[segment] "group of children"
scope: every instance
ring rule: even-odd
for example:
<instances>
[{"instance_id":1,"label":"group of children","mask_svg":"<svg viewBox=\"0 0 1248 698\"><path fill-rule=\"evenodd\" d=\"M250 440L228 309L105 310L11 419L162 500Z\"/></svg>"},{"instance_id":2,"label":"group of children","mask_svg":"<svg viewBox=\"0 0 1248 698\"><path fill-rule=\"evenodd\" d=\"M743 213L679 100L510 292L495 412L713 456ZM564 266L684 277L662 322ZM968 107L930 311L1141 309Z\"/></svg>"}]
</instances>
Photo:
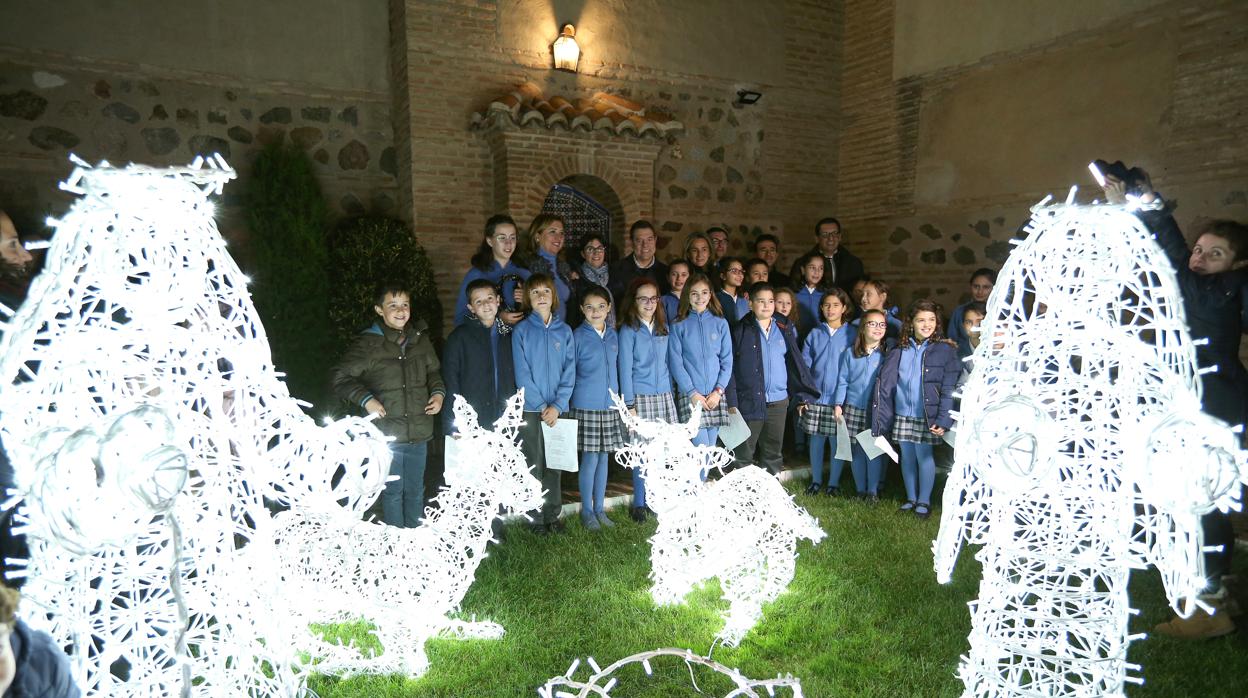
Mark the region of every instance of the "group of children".
<instances>
[{"instance_id":1,"label":"group of children","mask_svg":"<svg viewBox=\"0 0 1248 698\"><path fill-rule=\"evenodd\" d=\"M401 381L392 395L409 395L413 376L440 377L401 410L406 423L441 413L446 434L454 435L453 400L464 398L487 425L500 416L505 400L520 387L525 391L521 449L547 493L541 509L530 513L536 532L561 531L562 472L546 465L543 425L554 428L561 417L576 419L582 523L591 530L614 525L603 510L609 459L632 438L611 405L614 392L641 418L673 422L689 420L695 404L703 408L694 443L713 446L735 411L749 428L749 435L735 450L736 465L754 464L779 474L786 428L794 421L813 468L809 493L838 494L844 461L835 458L838 428L855 437L864 432L899 441L906 500L901 510L928 517L935 470L932 448L951 425L952 394L976 335L965 331L984 317L982 303L995 277L991 270L978 270L972 280L973 303L959 307L949 334L962 343L959 348L942 332L939 307L927 300L913 304L903 321L889 305L887 284L869 277L859 282L853 299L841 288L823 285L824 257L814 252L800 259L796 291L769 283L768 264L726 256L718 260L718 280L703 273L707 265L679 259L667 265L667 294L660 279L640 275L616 298L604 285L582 282L571 295L551 272L523 270L510 260L518 238L513 220L500 216L491 218L456 308L457 325L447 339L441 365L420 331L402 330L382 305L395 301L393 289L378 299L379 326L360 340L370 344L369 360L337 372L342 395L376 412L375 397L387 386L368 387L379 380ZM877 502L884 475L882 456L871 457L856 437L851 440L853 482L858 495ZM649 515L644 480L634 471L633 519L644 522ZM407 462L419 458L421 469L408 467L400 480L423 477L424 448L404 455ZM420 513L394 510L386 520L413 526ZM420 491L420 484L398 482L390 487ZM392 491L388 501L411 501ZM563 318L582 318L574 330ZM557 242L560 231L541 233Z\"/></svg>"}]
</instances>

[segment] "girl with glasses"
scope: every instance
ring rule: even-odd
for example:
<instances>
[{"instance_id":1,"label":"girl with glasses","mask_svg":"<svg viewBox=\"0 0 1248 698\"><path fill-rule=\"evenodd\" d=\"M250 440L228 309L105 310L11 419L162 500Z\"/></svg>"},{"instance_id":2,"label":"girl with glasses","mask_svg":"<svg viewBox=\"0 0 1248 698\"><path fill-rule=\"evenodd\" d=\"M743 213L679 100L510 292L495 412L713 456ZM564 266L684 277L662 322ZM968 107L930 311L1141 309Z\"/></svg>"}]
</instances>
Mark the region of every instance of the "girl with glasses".
<instances>
[{"instance_id":1,"label":"girl with glasses","mask_svg":"<svg viewBox=\"0 0 1248 698\"><path fill-rule=\"evenodd\" d=\"M743 260L734 256L726 256L719 261L720 275L720 289L716 295L730 328L735 328L739 321L750 313L750 307L749 302L743 291L745 269Z\"/></svg>"},{"instance_id":2,"label":"girl with glasses","mask_svg":"<svg viewBox=\"0 0 1248 698\"><path fill-rule=\"evenodd\" d=\"M885 338L888 324L883 310L866 310L860 319L857 335L849 350L844 351L841 355L833 401L835 419L844 418L849 434L853 437L869 428L873 393L883 358L890 348ZM851 442L852 458L851 467L855 480L865 482L866 498L872 503L877 502L884 455L869 459L855 438L854 438Z\"/></svg>"}]
</instances>

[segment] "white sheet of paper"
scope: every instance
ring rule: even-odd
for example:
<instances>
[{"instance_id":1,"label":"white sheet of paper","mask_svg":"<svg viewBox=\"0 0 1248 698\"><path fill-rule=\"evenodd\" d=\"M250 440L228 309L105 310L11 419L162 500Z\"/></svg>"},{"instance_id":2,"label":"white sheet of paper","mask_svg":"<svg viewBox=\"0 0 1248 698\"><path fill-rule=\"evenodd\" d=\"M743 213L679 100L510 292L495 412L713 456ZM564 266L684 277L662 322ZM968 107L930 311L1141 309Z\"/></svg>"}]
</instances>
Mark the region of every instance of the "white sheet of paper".
<instances>
[{"instance_id":1,"label":"white sheet of paper","mask_svg":"<svg viewBox=\"0 0 1248 698\"><path fill-rule=\"evenodd\" d=\"M848 461L852 461L851 439L846 422L843 417L837 418L836 443L836 451L834 456L837 460Z\"/></svg>"},{"instance_id":2,"label":"white sheet of paper","mask_svg":"<svg viewBox=\"0 0 1248 698\"><path fill-rule=\"evenodd\" d=\"M883 454L883 452L876 444L869 428L853 436L863 450L868 459L873 459Z\"/></svg>"},{"instance_id":3,"label":"white sheet of paper","mask_svg":"<svg viewBox=\"0 0 1248 698\"><path fill-rule=\"evenodd\" d=\"M875 438L874 442L880 450L891 458L895 462L899 462L899 456L885 437L881 435Z\"/></svg>"},{"instance_id":4,"label":"white sheet of paper","mask_svg":"<svg viewBox=\"0 0 1248 698\"><path fill-rule=\"evenodd\" d=\"M458 440L447 434L444 441L444 472L447 479L459 474L460 466L459 447Z\"/></svg>"},{"instance_id":5,"label":"white sheet of paper","mask_svg":"<svg viewBox=\"0 0 1248 698\"><path fill-rule=\"evenodd\" d=\"M577 432L578 422L574 419L557 419L555 427L548 427L543 421L542 430L547 468L570 472L577 472L579 468L577 453Z\"/></svg>"},{"instance_id":6,"label":"white sheet of paper","mask_svg":"<svg viewBox=\"0 0 1248 698\"><path fill-rule=\"evenodd\" d=\"M718 437L720 441L727 450L732 451L739 445L747 440L750 435L750 431L748 425L739 411L728 411L729 423L726 427L722 427L718 433Z\"/></svg>"},{"instance_id":7,"label":"white sheet of paper","mask_svg":"<svg viewBox=\"0 0 1248 698\"><path fill-rule=\"evenodd\" d=\"M950 429L945 431L943 435L943 440L951 447L956 448L956 430Z\"/></svg>"}]
</instances>

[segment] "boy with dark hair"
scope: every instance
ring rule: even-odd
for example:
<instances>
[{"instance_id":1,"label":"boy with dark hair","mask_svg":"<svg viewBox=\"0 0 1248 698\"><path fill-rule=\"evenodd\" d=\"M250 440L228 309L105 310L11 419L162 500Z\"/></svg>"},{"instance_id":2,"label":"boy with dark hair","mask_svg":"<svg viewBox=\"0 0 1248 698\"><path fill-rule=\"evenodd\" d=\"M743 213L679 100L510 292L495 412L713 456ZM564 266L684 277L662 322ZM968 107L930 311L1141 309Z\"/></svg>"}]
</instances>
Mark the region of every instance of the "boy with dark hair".
<instances>
[{"instance_id":1,"label":"boy with dark hair","mask_svg":"<svg viewBox=\"0 0 1248 698\"><path fill-rule=\"evenodd\" d=\"M488 428L502 415L507 399L516 392L511 344L511 327L498 318L501 298L496 286L487 280L479 279L469 283L466 290L469 319L448 336L444 349L442 370L447 398L442 411L444 434L457 434L454 424L454 403L460 396L476 411L480 425Z\"/></svg>"},{"instance_id":2,"label":"boy with dark hair","mask_svg":"<svg viewBox=\"0 0 1248 698\"><path fill-rule=\"evenodd\" d=\"M765 261L769 269L767 281L776 288L793 288L791 278L779 270L779 259L780 241L778 237L769 233L764 233L754 240L753 250L756 257Z\"/></svg>"},{"instance_id":3,"label":"boy with dark hair","mask_svg":"<svg viewBox=\"0 0 1248 698\"><path fill-rule=\"evenodd\" d=\"M384 434L393 438L390 474L398 478L387 483L382 495L383 521L389 525L412 528L419 525L424 509L424 477L428 442L433 436L434 418L442 409L445 392L439 362L429 337L427 324L419 317L412 322L410 295L405 286L383 282L376 289L374 310L380 319L359 336L332 371L332 388L336 396L377 416L377 425Z\"/></svg>"}]
</instances>

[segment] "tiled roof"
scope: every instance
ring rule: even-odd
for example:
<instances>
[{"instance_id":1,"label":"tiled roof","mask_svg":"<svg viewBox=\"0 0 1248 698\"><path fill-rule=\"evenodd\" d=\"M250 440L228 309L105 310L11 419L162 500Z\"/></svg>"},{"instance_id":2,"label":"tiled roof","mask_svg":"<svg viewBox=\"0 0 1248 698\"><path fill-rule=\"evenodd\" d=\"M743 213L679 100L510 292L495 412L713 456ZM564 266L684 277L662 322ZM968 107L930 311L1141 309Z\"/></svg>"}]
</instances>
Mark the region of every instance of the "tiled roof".
<instances>
[{"instance_id":1,"label":"tiled roof","mask_svg":"<svg viewBox=\"0 0 1248 698\"><path fill-rule=\"evenodd\" d=\"M479 128L499 118L506 119L517 125L537 124L549 129L561 127L570 131L580 130L587 131L608 130L618 135L629 133L639 136L650 134L659 137L684 130L684 125L665 114L647 114L646 107L615 95L598 92L591 98L567 99L561 96L544 97L539 86L526 82L510 93L493 100L487 107L471 115L472 128Z\"/></svg>"}]
</instances>

